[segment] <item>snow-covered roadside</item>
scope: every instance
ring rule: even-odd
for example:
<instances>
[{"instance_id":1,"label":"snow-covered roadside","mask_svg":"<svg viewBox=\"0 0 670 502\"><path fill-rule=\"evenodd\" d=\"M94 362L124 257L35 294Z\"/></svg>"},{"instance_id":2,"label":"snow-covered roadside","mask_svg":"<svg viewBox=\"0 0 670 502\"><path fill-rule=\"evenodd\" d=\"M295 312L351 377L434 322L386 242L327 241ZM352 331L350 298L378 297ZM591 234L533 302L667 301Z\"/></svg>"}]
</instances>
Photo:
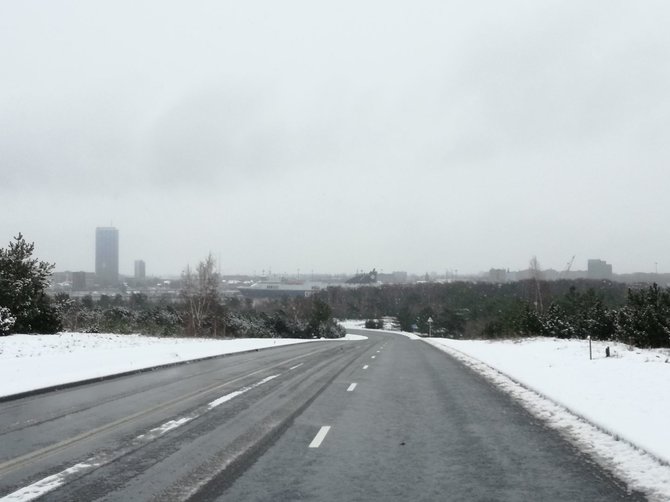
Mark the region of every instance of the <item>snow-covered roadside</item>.
<instances>
[{"instance_id":1,"label":"snow-covered roadside","mask_svg":"<svg viewBox=\"0 0 670 502\"><path fill-rule=\"evenodd\" d=\"M396 330L383 329L370 329L369 331L372 333L381 333L401 335L411 339L420 339L422 338L413 333ZM365 320L338 320L338 323L346 329L365 329Z\"/></svg>"},{"instance_id":2,"label":"snow-covered roadside","mask_svg":"<svg viewBox=\"0 0 670 502\"><path fill-rule=\"evenodd\" d=\"M54 335L16 335L0 337L0 396L6 396L37 389L116 374L166 364L250 350L313 341L302 339L244 339L224 340L181 338L163 338L132 335L71 333L61 333ZM360 340L366 337L358 335L347 335L344 340Z\"/></svg>"},{"instance_id":3,"label":"snow-covered roadside","mask_svg":"<svg viewBox=\"0 0 670 502\"><path fill-rule=\"evenodd\" d=\"M589 361L588 341L539 339L515 341L465 341L445 339L423 339L457 358L513 396L532 413L563 434L596 460L628 483L631 489L642 491L652 500L670 500L670 435L666 422L670 414L670 404L666 397L670 382L670 365L666 351L636 350L620 344L593 343L594 359ZM604 358L605 345L612 347L614 357Z\"/></svg>"}]
</instances>

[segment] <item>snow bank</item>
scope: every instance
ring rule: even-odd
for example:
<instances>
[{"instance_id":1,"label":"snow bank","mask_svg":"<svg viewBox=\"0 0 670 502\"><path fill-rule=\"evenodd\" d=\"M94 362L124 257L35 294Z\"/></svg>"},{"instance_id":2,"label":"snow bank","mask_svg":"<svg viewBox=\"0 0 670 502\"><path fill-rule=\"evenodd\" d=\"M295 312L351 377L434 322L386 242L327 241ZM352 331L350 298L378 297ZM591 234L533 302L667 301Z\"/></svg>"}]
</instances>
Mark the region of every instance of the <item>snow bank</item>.
<instances>
[{"instance_id":1,"label":"snow bank","mask_svg":"<svg viewBox=\"0 0 670 502\"><path fill-rule=\"evenodd\" d=\"M223 340L184 338L164 338L135 335L63 333L55 335L14 335L0 338L0 397L27 391L160 365L249 350L312 341L303 339L246 339ZM366 338L359 335L349 335L343 339L354 340Z\"/></svg>"},{"instance_id":2,"label":"snow bank","mask_svg":"<svg viewBox=\"0 0 670 502\"><path fill-rule=\"evenodd\" d=\"M432 338L424 340L455 356L511 394L535 414L576 442L584 451L588 452L632 486L645 492L654 500L670 500L670 430L667 426L670 409L667 391L670 387L670 350L642 350L615 343L593 342L594 359L590 361L588 341L548 339L528 339L516 341L468 341ZM613 357L605 358L605 346L610 346ZM596 428L578 418L584 418Z\"/></svg>"},{"instance_id":3,"label":"snow bank","mask_svg":"<svg viewBox=\"0 0 670 502\"><path fill-rule=\"evenodd\" d=\"M347 333L344 337L337 339L329 339L332 340L336 340L334 341L341 340L347 340L351 341L358 340L367 340L368 338L367 336L355 334Z\"/></svg>"}]
</instances>

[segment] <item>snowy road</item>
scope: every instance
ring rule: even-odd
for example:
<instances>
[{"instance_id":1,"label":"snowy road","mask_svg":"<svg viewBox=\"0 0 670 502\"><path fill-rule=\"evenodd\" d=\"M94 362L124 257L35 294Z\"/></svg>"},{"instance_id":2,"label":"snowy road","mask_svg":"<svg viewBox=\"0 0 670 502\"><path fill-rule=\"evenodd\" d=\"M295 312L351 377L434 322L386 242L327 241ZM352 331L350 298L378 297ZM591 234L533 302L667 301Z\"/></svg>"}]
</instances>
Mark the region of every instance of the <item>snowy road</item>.
<instances>
[{"instance_id":1,"label":"snowy road","mask_svg":"<svg viewBox=\"0 0 670 502\"><path fill-rule=\"evenodd\" d=\"M589 460L491 384L445 354L424 343L401 336L372 334L366 341L303 344L200 362L3 403L0 409L0 500L29 500L42 496L47 500L241 500L643 500Z\"/></svg>"}]
</instances>

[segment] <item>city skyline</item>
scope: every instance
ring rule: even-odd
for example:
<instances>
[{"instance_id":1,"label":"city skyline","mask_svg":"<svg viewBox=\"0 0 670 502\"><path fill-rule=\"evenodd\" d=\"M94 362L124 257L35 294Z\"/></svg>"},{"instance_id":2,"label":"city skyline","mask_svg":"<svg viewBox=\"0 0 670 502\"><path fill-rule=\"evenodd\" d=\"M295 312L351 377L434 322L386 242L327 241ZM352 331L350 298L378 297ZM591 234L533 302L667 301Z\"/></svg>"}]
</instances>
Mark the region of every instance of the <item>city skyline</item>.
<instances>
[{"instance_id":1,"label":"city skyline","mask_svg":"<svg viewBox=\"0 0 670 502\"><path fill-rule=\"evenodd\" d=\"M557 264L547 264L538 257L531 256L518 268L507 266L501 266L497 263L486 265L477 270L466 270L453 267L438 267L412 270L401 266L382 268L373 263L368 266L355 267L354 269L321 270L304 267L298 267L293 270L289 270L268 266L255 267L248 269L237 268L232 264L220 263L220 254L212 253L219 269L227 275L250 275L261 276L270 274L277 276L297 276L302 275L307 277L311 274L350 275L374 269L388 273L395 271L401 271L416 275L422 275L426 274L452 276L479 275L488 273L493 269L497 269L509 271L522 271L530 269L533 258L537 258L541 270L565 271L567 265L574 271L583 271L586 275L590 268L591 262L601 262L609 267L609 274L621 274L652 273L659 274L668 273L656 261L647 265L647 269L619 270L617 266L601 258L590 257L581 259L574 255L570 260ZM139 266L146 275L146 259L132 258L120 261L121 249L119 243L119 228L111 227L96 227L96 242L92 269L87 266L64 268L55 263L57 272L72 271L99 272L98 264L99 260L97 243L99 230L114 230L116 234L116 258L110 255L109 259L117 261L116 274L128 277L136 276ZM193 266L206 257L205 254L188 262L177 270L157 272L148 275L157 277L166 276L175 277L180 275L187 266Z\"/></svg>"},{"instance_id":2,"label":"city skyline","mask_svg":"<svg viewBox=\"0 0 670 502\"><path fill-rule=\"evenodd\" d=\"M142 259L133 259L133 274L120 272L119 257L119 230L115 227L96 227L95 242L95 273L101 283L108 286L116 283L121 276L142 279L146 278L146 262ZM527 267L514 270L508 267L500 268L492 267L474 272L468 271L461 271L461 277L486 275L495 276L530 271L537 266L539 271L556 272L566 276L570 273L583 273L584 277L595 279L610 279L615 275L622 275L615 272L612 264L599 258L587 258L585 269L581 270L578 265L574 268L576 256L573 256L562 268L544 267L534 256L529 262ZM241 275L287 277L301 277L300 267L294 271L278 271L272 272L272 268L249 271L231 270L221 275ZM433 277L441 276L437 270L409 271L396 267L393 271L387 270L386 274L408 273L414 276L429 275ZM374 267L368 269L358 268L354 271L330 272L316 271L317 275L347 275L356 274L378 268ZM445 279L456 279L459 275L458 269L450 268L443 269ZM179 275L182 271L163 274L154 274L153 276L168 276L173 277ZM308 272L303 269L302 277L306 278L315 274L314 269ZM648 273L650 272L638 270L622 274ZM218 258L214 257L218 270L222 270ZM658 263L654 262L654 274L658 274ZM378 272L383 275L384 270L380 268ZM57 273L66 271L57 268ZM85 273L86 268L77 270Z\"/></svg>"}]
</instances>

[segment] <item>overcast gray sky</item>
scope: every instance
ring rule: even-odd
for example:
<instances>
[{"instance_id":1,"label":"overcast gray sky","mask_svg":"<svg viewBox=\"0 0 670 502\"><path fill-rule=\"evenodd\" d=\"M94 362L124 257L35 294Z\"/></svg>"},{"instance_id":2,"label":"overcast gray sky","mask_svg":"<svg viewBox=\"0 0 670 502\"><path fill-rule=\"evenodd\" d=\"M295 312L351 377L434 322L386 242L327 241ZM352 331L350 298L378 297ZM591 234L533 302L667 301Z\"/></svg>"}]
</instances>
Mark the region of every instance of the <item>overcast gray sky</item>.
<instances>
[{"instance_id":1,"label":"overcast gray sky","mask_svg":"<svg viewBox=\"0 0 670 502\"><path fill-rule=\"evenodd\" d=\"M670 2L660 1L337 1L60 1L0 0L0 247L20 231L35 244L38 257L55 262L58 270L94 270L94 227L114 224L120 231L121 273L131 273L134 259L145 259L150 274L177 273L211 253L221 257L222 272L309 272L352 272L358 269L477 272L492 267L525 268L534 254L542 266L560 269L576 254L575 269L584 269L587 258L605 258L617 272L670 270L670 169Z\"/></svg>"}]
</instances>

